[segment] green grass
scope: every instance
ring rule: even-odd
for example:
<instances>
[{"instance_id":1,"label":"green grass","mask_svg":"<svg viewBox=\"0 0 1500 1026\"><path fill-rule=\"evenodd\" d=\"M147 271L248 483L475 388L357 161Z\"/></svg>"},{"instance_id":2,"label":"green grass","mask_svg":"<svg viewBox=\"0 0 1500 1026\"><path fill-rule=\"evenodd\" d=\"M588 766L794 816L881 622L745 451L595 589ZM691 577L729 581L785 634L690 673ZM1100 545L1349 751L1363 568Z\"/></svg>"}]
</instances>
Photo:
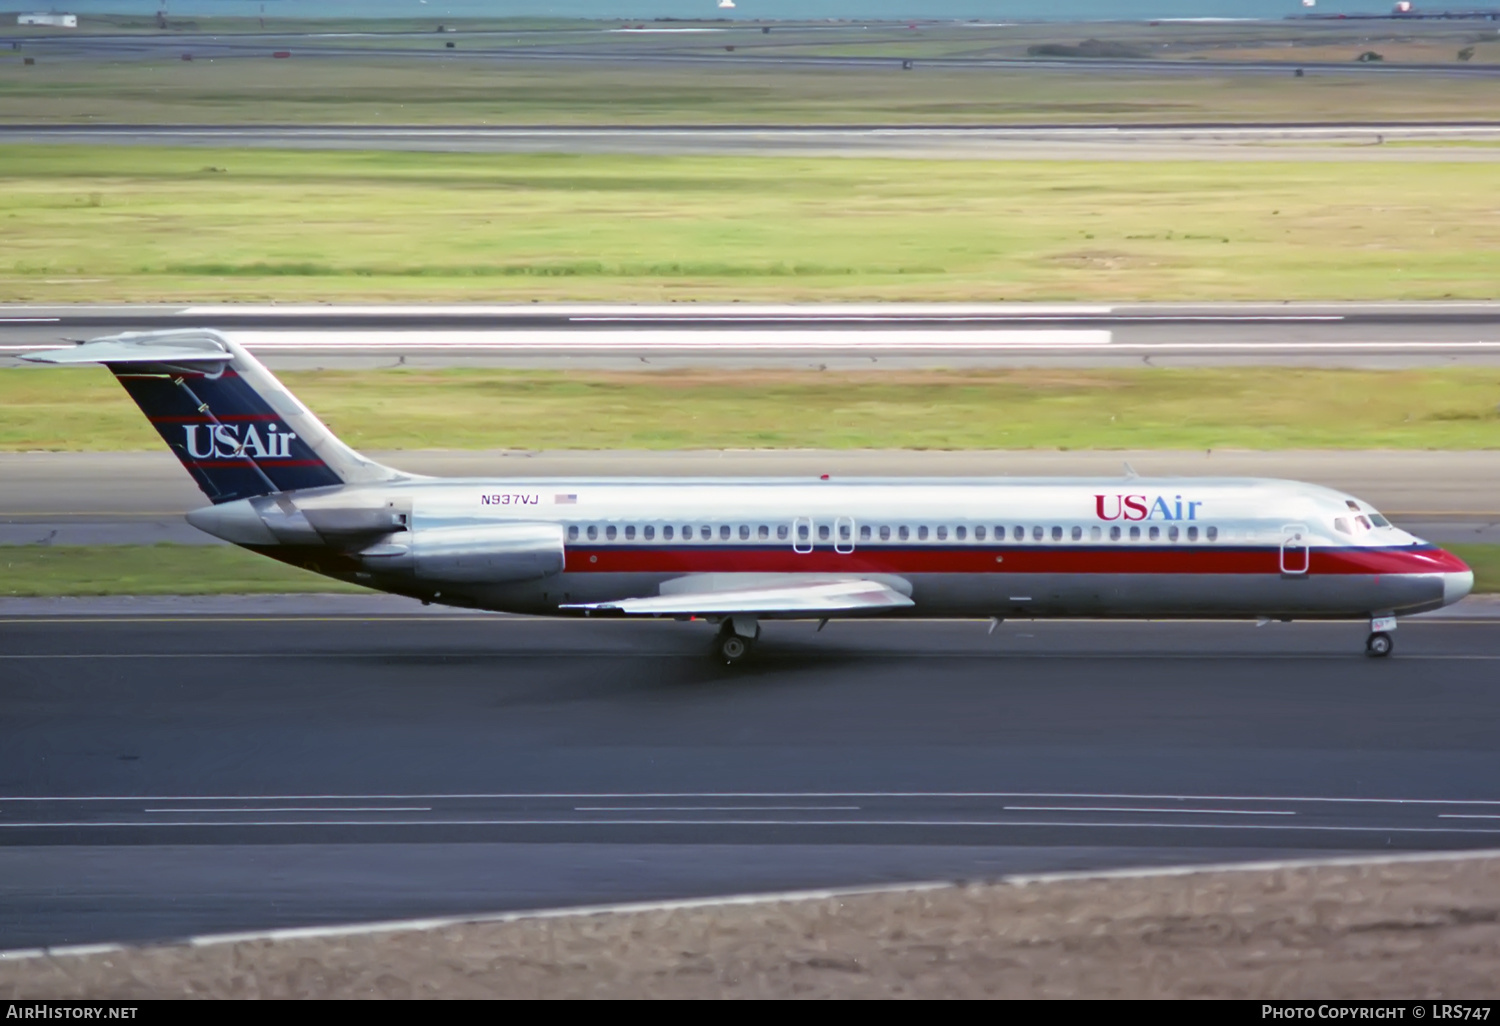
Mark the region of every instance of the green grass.
<instances>
[{"instance_id":1,"label":"green grass","mask_svg":"<svg viewBox=\"0 0 1500 1026\"><path fill-rule=\"evenodd\" d=\"M72 596L126 594L219 594L319 592L358 593L363 589L299 570L235 547L163 545L145 546L0 547L0 596ZM1465 560L1476 571L1475 593L1500 592L1500 545L1469 544L1444 546Z\"/></svg>"},{"instance_id":2,"label":"green grass","mask_svg":"<svg viewBox=\"0 0 1500 1026\"><path fill-rule=\"evenodd\" d=\"M1079 26L928 27L914 33L900 26L801 29L781 26L764 36L753 26L695 36L618 35L584 24L471 37L431 32L425 35L321 40L317 44L356 51L372 46L423 51L421 58L369 56L305 57L278 60L265 53L228 60L70 60L39 51L0 51L0 122L537 124L720 123L1167 121L1403 121L1489 119L1500 100L1500 83L1491 78L1402 75L1228 75L1184 70L1181 62L1199 58L1345 62L1374 45L1393 63L1409 60L1451 62L1460 46L1475 45L1474 63L1500 61L1500 41L1479 41L1473 26L1402 25L1401 40L1370 40L1371 26ZM1129 45L1179 65L1171 72L1106 73L1084 66L1066 70L960 69L921 63L924 58L947 56L1018 58L1036 43L1077 44L1088 35ZM737 66L747 54L877 56L890 58L885 67ZM561 50L585 56L570 60L471 59L462 50L499 47L516 50ZM715 58L689 67L608 60L608 52L647 56L664 48ZM454 60L433 59L449 41L459 48ZM919 61L912 71L899 70L903 57ZM182 52L195 48L190 34L182 39Z\"/></svg>"},{"instance_id":3,"label":"green grass","mask_svg":"<svg viewBox=\"0 0 1500 1026\"><path fill-rule=\"evenodd\" d=\"M1463 162L1063 162L373 153L10 145L0 155L0 301L414 300L1142 300L1488 298L1500 293L1500 228L1492 164Z\"/></svg>"},{"instance_id":4,"label":"green grass","mask_svg":"<svg viewBox=\"0 0 1500 1026\"><path fill-rule=\"evenodd\" d=\"M1484 368L1372 371L1251 368L1103 370L1039 369L973 372L641 372L602 374L464 369L288 372L282 380L348 442L365 449L636 449L801 448L1014 449L1041 448L1442 449L1468 450L1500 448L1500 369ZM162 443L110 375L99 368L0 369L0 451L157 449Z\"/></svg>"},{"instance_id":5,"label":"green grass","mask_svg":"<svg viewBox=\"0 0 1500 1026\"><path fill-rule=\"evenodd\" d=\"M190 546L161 544L148 546L110 546L0 547L0 596L51 596L129 594L190 594L322 592L362 592L366 590L326 578L232 546Z\"/></svg>"},{"instance_id":6,"label":"green grass","mask_svg":"<svg viewBox=\"0 0 1500 1026\"><path fill-rule=\"evenodd\" d=\"M1467 563L1475 573L1474 593L1500 593L1500 545L1486 544L1446 544L1442 547L1452 552Z\"/></svg>"}]
</instances>

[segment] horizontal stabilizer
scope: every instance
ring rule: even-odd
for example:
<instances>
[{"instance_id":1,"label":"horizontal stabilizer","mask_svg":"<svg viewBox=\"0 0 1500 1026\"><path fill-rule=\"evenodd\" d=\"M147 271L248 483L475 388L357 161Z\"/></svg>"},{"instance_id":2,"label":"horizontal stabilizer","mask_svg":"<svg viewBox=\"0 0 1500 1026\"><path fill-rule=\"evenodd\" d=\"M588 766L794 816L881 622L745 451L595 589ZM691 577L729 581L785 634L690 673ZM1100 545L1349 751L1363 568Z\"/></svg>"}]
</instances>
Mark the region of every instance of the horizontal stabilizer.
<instances>
[{"instance_id":1,"label":"horizontal stabilizer","mask_svg":"<svg viewBox=\"0 0 1500 1026\"><path fill-rule=\"evenodd\" d=\"M199 331L131 333L92 340L71 348L39 351L22 355L22 359L33 362L64 365L83 364L124 364L147 363L186 364L228 364L235 356L216 338Z\"/></svg>"},{"instance_id":2,"label":"horizontal stabilizer","mask_svg":"<svg viewBox=\"0 0 1500 1026\"><path fill-rule=\"evenodd\" d=\"M851 579L833 581L801 582L737 589L669 594L605 602L568 605L561 608L589 610L614 610L630 615L658 616L665 615L794 614L808 615L857 612L872 612L913 606L913 600L885 584L873 580Z\"/></svg>"}]
</instances>

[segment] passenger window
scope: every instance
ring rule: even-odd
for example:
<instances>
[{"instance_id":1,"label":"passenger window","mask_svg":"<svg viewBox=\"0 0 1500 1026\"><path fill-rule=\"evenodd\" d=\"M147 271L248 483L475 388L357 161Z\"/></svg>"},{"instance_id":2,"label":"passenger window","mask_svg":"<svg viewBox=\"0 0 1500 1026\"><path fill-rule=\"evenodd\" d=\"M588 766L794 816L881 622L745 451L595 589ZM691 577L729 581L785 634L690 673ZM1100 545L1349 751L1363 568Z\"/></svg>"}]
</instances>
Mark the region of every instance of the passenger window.
<instances>
[{"instance_id":1,"label":"passenger window","mask_svg":"<svg viewBox=\"0 0 1500 1026\"><path fill-rule=\"evenodd\" d=\"M750 527L747 525L740 525L739 530L739 536L741 540L749 540L750 536Z\"/></svg>"},{"instance_id":2,"label":"passenger window","mask_svg":"<svg viewBox=\"0 0 1500 1026\"><path fill-rule=\"evenodd\" d=\"M1014 541L1023 541L1025 537L1025 530L1023 526L1017 525L1013 529L1012 536Z\"/></svg>"},{"instance_id":3,"label":"passenger window","mask_svg":"<svg viewBox=\"0 0 1500 1026\"><path fill-rule=\"evenodd\" d=\"M701 526L699 534L701 539L707 541L712 539L712 531L711 527L707 525Z\"/></svg>"},{"instance_id":4,"label":"passenger window","mask_svg":"<svg viewBox=\"0 0 1500 1026\"><path fill-rule=\"evenodd\" d=\"M956 539L960 541L965 541L967 532L965 526L960 525L955 528L954 533Z\"/></svg>"},{"instance_id":5,"label":"passenger window","mask_svg":"<svg viewBox=\"0 0 1500 1026\"><path fill-rule=\"evenodd\" d=\"M728 525L721 525L719 531L719 536L721 540L729 540L731 536L731 527Z\"/></svg>"},{"instance_id":6,"label":"passenger window","mask_svg":"<svg viewBox=\"0 0 1500 1026\"><path fill-rule=\"evenodd\" d=\"M927 540L929 531L928 527L925 525L920 525L917 530L917 538L919 541L923 541Z\"/></svg>"},{"instance_id":7,"label":"passenger window","mask_svg":"<svg viewBox=\"0 0 1500 1026\"><path fill-rule=\"evenodd\" d=\"M851 538L851 525L847 523L841 523L837 525L838 527L838 537L841 542L848 542Z\"/></svg>"},{"instance_id":8,"label":"passenger window","mask_svg":"<svg viewBox=\"0 0 1500 1026\"><path fill-rule=\"evenodd\" d=\"M607 540L614 540L617 535L617 529L615 525L608 525L605 530L605 536Z\"/></svg>"},{"instance_id":9,"label":"passenger window","mask_svg":"<svg viewBox=\"0 0 1500 1026\"><path fill-rule=\"evenodd\" d=\"M777 539L785 541L789 535L789 530L786 524L781 524L777 526Z\"/></svg>"},{"instance_id":10,"label":"passenger window","mask_svg":"<svg viewBox=\"0 0 1500 1026\"><path fill-rule=\"evenodd\" d=\"M758 540L768 540L770 537L770 530L768 525L759 525L757 534Z\"/></svg>"},{"instance_id":11,"label":"passenger window","mask_svg":"<svg viewBox=\"0 0 1500 1026\"><path fill-rule=\"evenodd\" d=\"M808 524L797 524L797 537L799 541L805 542L809 540L810 536L810 529Z\"/></svg>"},{"instance_id":12,"label":"passenger window","mask_svg":"<svg viewBox=\"0 0 1500 1026\"><path fill-rule=\"evenodd\" d=\"M982 525L977 525L974 530L974 536L976 541L984 541L986 537L986 528Z\"/></svg>"},{"instance_id":13,"label":"passenger window","mask_svg":"<svg viewBox=\"0 0 1500 1026\"><path fill-rule=\"evenodd\" d=\"M1117 541L1121 539L1121 528L1117 525L1110 527L1110 539L1113 541Z\"/></svg>"},{"instance_id":14,"label":"passenger window","mask_svg":"<svg viewBox=\"0 0 1500 1026\"><path fill-rule=\"evenodd\" d=\"M898 534L899 540L904 541L908 540L910 534L908 526L902 524L898 529Z\"/></svg>"},{"instance_id":15,"label":"passenger window","mask_svg":"<svg viewBox=\"0 0 1500 1026\"><path fill-rule=\"evenodd\" d=\"M1191 526L1187 528L1187 540L1190 542L1195 542L1198 540L1199 530L1196 526Z\"/></svg>"},{"instance_id":16,"label":"passenger window","mask_svg":"<svg viewBox=\"0 0 1500 1026\"><path fill-rule=\"evenodd\" d=\"M636 527L633 525L627 525L624 530L624 536L626 540L634 540L636 533Z\"/></svg>"},{"instance_id":17,"label":"passenger window","mask_svg":"<svg viewBox=\"0 0 1500 1026\"><path fill-rule=\"evenodd\" d=\"M887 541L890 539L891 531L890 527L887 525L882 525L879 529L879 537L881 541Z\"/></svg>"},{"instance_id":18,"label":"passenger window","mask_svg":"<svg viewBox=\"0 0 1500 1026\"><path fill-rule=\"evenodd\" d=\"M1042 541L1044 537L1044 528L1041 526L1033 526L1032 536L1035 541Z\"/></svg>"},{"instance_id":19,"label":"passenger window","mask_svg":"<svg viewBox=\"0 0 1500 1026\"><path fill-rule=\"evenodd\" d=\"M646 525L643 529L643 536L645 540L649 541L654 539L655 533L655 527L652 525Z\"/></svg>"},{"instance_id":20,"label":"passenger window","mask_svg":"<svg viewBox=\"0 0 1500 1026\"><path fill-rule=\"evenodd\" d=\"M1206 537L1208 541L1212 542L1217 540L1218 536L1218 528L1215 526L1209 526L1206 530Z\"/></svg>"},{"instance_id":21,"label":"passenger window","mask_svg":"<svg viewBox=\"0 0 1500 1026\"><path fill-rule=\"evenodd\" d=\"M1172 542L1177 542L1179 539L1179 528L1175 525L1168 528L1168 540Z\"/></svg>"},{"instance_id":22,"label":"passenger window","mask_svg":"<svg viewBox=\"0 0 1500 1026\"><path fill-rule=\"evenodd\" d=\"M1154 541L1158 540L1160 536L1160 528L1156 526L1150 526L1148 534L1149 540Z\"/></svg>"},{"instance_id":23,"label":"passenger window","mask_svg":"<svg viewBox=\"0 0 1500 1026\"><path fill-rule=\"evenodd\" d=\"M588 540L596 540L598 536L598 530L596 525L589 525L586 532Z\"/></svg>"},{"instance_id":24,"label":"passenger window","mask_svg":"<svg viewBox=\"0 0 1500 1026\"><path fill-rule=\"evenodd\" d=\"M568 540L573 541L579 539L579 529L577 525L569 525L567 533Z\"/></svg>"},{"instance_id":25,"label":"passenger window","mask_svg":"<svg viewBox=\"0 0 1500 1026\"><path fill-rule=\"evenodd\" d=\"M861 525L859 535L861 541L867 541L871 540L872 533L869 525Z\"/></svg>"},{"instance_id":26,"label":"passenger window","mask_svg":"<svg viewBox=\"0 0 1500 1026\"><path fill-rule=\"evenodd\" d=\"M1097 541L1101 540L1102 534L1101 526L1095 525L1090 528L1090 541Z\"/></svg>"},{"instance_id":27,"label":"passenger window","mask_svg":"<svg viewBox=\"0 0 1500 1026\"><path fill-rule=\"evenodd\" d=\"M1079 541L1082 537L1082 528L1079 526L1074 526L1071 530L1071 539L1074 541Z\"/></svg>"},{"instance_id":28,"label":"passenger window","mask_svg":"<svg viewBox=\"0 0 1500 1026\"><path fill-rule=\"evenodd\" d=\"M663 539L669 541L673 539L674 535L674 527L671 525L665 525L662 530Z\"/></svg>"},{"instance_id":29,"label":"passenger window","mask_svg":"<svg viewBox=\"0 0 1500 1026\"><path fill-rule=\"evenodd\" d=\"M1051 530L1051 537L1053 541L1061 541L1063 537L1063 529L1059 526L1054 526Z\"/></svg>"},{"instance_id":30,"label":"passenger window","mask_svg":"<svg viewBox=\"0 0 1500 1026\"><path fill-rule=\"evenodd\" d=\"M948 531L946 525L939 525L936 529L936 536L937 540L942 541L947 539Z\"/></svg>"},{"instance_id":31,"label":"passenger window","mask_svg":"<svg viewBox=\"0 0 1500 1026\"><path fill-rule=\"evenodd\" d=\"M1130 541L1138 541L1141 536L1141 532L1139 526L1131 526L1129 533Z\"/></svg>"},{"instance_id":32,"label":"passenger window","mask_svg":"<svg viewBox=\"0 0 1500 1026\"><path fill-rule=\"evenodd\" d=\"M818 536L820 541L827 541L830 536L830 530L827 524L818 525Z\"/></svg>"}]
</instances>

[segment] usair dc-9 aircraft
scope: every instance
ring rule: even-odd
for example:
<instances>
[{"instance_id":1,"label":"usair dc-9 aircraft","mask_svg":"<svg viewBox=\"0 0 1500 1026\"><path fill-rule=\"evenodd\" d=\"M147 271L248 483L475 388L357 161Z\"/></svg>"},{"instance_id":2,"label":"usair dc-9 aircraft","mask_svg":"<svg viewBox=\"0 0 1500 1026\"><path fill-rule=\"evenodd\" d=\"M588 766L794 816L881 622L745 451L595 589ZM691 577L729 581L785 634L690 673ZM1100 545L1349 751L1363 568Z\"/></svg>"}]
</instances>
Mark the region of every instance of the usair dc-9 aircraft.
<instances>
[{"instance_id":1,"label":"usair dc-9 aircraft","mask_svg":"<svg viewBox=\"0 0 1500 1026\"><path fill-rule=\"evenodd\" d=\"M435 479L387 469L345 446L242 347L212 330L122 334L25 357L49 364L102 364L111 369L212 503L186 515L192 525L220 539L336 579L450 606L543 615L699 618L720 624L715 653L728 664L750 654L763 620L859 617L976 617L998 622L1006 617L1369 619L1368 654L1388 655L1397 617L1454 603L1469 593L1474 575L1460 559L1399 529L1357 498L1322 487L1282 480L1208 478L718 479L505 478Z\"/></svg>"}]
</instances>

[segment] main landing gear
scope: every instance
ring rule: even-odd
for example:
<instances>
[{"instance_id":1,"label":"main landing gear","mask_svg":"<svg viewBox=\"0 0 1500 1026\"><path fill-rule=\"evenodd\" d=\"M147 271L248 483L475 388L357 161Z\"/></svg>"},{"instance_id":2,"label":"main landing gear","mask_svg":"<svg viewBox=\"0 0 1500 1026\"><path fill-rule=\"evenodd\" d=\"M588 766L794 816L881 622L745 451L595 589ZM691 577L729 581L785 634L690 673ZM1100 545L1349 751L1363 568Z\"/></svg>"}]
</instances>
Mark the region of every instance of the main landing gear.
<instances>
[{"instance_id":1,"label":"main landing gear","mask_svg":"<svg viewBox=\"0 0 1500 1026\"><path fill-rule=\"evenodd\" d=\"M725 665L735 665L744 661L751 654L755 640L759 638L760 630L757 618L737 616L725 618L716 637L714 648L717 656Z\"/></svg>"},{"instance_id":2,"label":"main landing gear","mask_svg":"<svg viewBox=\"0 0 1500 1026\"><path fill-rule=\"evenodd\" d=\"M1371 618L1371 632L1367 639L1366 646L1366 655L1375 658L1382 658L1388 656L1393 648L1392 632L1396 629L1396 619L1394 615L1380 615Z\"/></svg>"}]
</instances>

